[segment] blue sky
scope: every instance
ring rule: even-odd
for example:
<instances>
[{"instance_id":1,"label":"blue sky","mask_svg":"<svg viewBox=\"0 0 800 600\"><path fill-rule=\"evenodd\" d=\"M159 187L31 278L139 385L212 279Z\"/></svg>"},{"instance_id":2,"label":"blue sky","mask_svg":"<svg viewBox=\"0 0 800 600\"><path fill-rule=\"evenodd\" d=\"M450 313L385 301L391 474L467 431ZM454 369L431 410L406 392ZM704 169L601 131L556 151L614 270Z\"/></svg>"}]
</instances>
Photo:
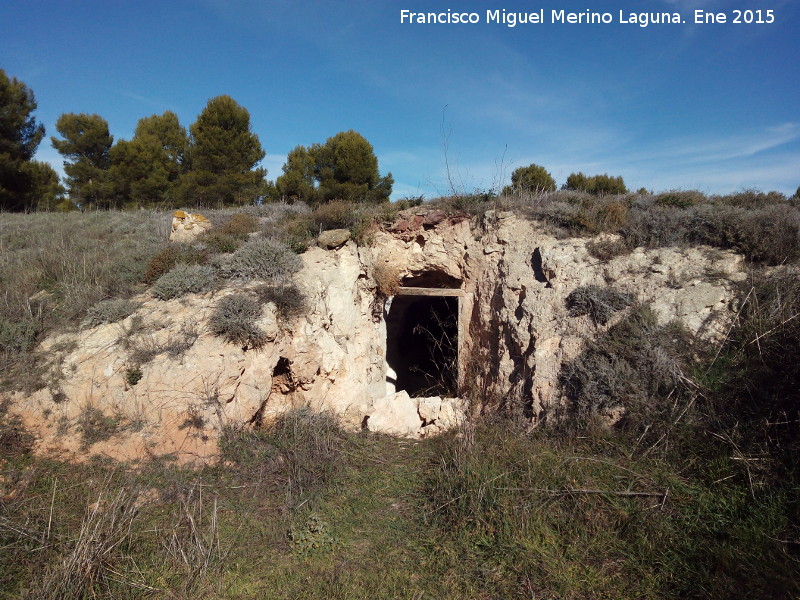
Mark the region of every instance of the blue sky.
<instances>
[{"instance_id":1,"label":"blue sky","mask_svg":"<svg viewBox=\"0 0 800 600\"><path fill-rule=\"evenodd\" d=\"M295 146L321 142L340 131L355 129L373 143L382 172L391 171L396 181L393 198L422 194L429 197L450 192L445 163L456 191L496 188L507 182L513 169L533 163L544 165L561 185L572 172L621 174L630 188L693 189L719 194L750 187L793 193L800 183L800 5L797 0L706 0L491 2L408 0L343 2L206 0L157 2L0 0L0 67L32 88L40 105L36 114L48 131L37 157L60 168L61 158L48 143L57 117L64 112L98 113L108 120L114 138L130 139L139 118L172 109L187 129L211 97L228 93L251 112L252 125L267 153L264 163L271 180L279 175L287 153ZM775 24L692 24L695 9L726 13L730 22L734 9L774 10ZM400 11L439 12L449 9L480 14L480 24L400 24ZM529 12L545 9L546 23L509 26L484 23L486 9ZM607 25L549 23L551 8L572 11L610 12L615 22ZM618 23L619 13L679 11L686 24L642 26Z\"/></svg>"}]
</instances>

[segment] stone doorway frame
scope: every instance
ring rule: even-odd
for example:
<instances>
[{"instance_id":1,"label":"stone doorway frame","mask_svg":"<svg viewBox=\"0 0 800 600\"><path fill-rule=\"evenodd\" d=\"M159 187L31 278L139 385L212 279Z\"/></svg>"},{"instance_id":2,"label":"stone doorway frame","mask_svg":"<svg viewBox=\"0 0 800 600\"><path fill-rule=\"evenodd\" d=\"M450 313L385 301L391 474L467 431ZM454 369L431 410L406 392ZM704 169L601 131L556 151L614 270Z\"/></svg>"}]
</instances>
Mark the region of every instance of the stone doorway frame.
<instances>
[{"instance_id":1,"label":"stone doorway frame","mask_svg":"<svg viewBox=\"0 0 800 600\"><path fill-rule=\"evenodd\" d=\"M408 287L400 287L394 296L442 297L456 297L458 302L457 327L457 350L458 354L457 365L457 386L460 395L464 388L465 368L465 358L468 347L469 318L472 311L473 301L473 295L459 288Z\"/></svg>"}]
</instances>

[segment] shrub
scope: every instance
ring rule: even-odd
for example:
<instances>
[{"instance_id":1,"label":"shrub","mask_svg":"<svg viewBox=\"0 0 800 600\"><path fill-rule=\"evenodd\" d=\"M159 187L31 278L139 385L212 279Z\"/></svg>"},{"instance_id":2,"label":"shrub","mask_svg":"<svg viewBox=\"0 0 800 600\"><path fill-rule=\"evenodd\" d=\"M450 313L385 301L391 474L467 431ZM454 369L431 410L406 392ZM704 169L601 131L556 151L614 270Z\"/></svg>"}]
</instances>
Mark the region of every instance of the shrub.
<instances>
[{"instance_id":1,"label":"shrub","mask_svg":"<svg viewBox=\"0 0 800 600\"><path fill-rule=\"evenodd\" d=\"M174 268L177 264L186 264L190 265L201 264L205 264L208 259L207 255L203 252L192 247L182 244L170 244L155 254L150 260L145 270L142 281L146 283L151 284L163 275Z\"/></svg>"},{"instance_id":2,"label":"shrub","mask_svg":"<svg viewBox=\"0 0 800 600\"><path fill-rule=\"evenodd\" d=\"M561 382L564 393L570 402L567 412L567 422L580 428L590 426L597 420L609 417L615 409L622 409L624 415L619 425L637 435L649 434L649 439L656 439L667 432L684 406L679 400L690 392L684 385L683 367L689 362L688 355L691 346L687 332L676 326L659 326L654 314L649 308L640 306L607 332L589 344L581 355L562 367Z\"/></svg>"},{"instance_id":3,"label":"shrub","mask_svg":"<svg viewBox=\"0 0 800 600\"><path fill-rule=\"evenodd\" d=\"M0 459L6 459L21 455L26 455L31 453L35 444L35 436L25 429L24 425L20 417L16 416L8 416L8 409L10 405L10 400L5 400L0 403Z\"/></svg>"},{"instance_id":4,"label":"shrub","mask_svg":"<svg viewBox=\"0 0 800 600\"><path fill-rule=\"evenodd\" d=\"M97 442L105 441L109 439L120 431L120 423L118 418L109 416L105 414L99 409L88 404L84 409L78 420L78 429L81 435L81 446L84 451Z\"/></svg>"},{"instance_id":5,"label":"shrub","mask_svg":"<svg viewBox=\"0 0 800 600\"><path fill-rule=\"evenodd\" d=\"M669 191L656 196L654 202L656 206L669 206L684 209L692 207L705 201L706 199L703 193L696 191Z\"/></svg>"},{"instance_id":6,"label":"shrub","mask_svg":"<svg viewBox=\"0 0 800 600\"><path fill-rule=\"evenodd\" d=\"M233 253L240 245L236 238L230 234L219 231L210 230L198 236L197 240L215 253Z\"/></svg>"},{"instance_id":7,"label":"shrub","mask_svg":"<svg viewBox=\"0 0 800 600\"><path fill-rule=\"evenodd\" d=\"M41 331L41 325L36 321L30 318L23 318L17 321L13 321L9 319L0 318L0 352L7 352L11 353L26 352L30 351L36 344L38 336Z\"/></svg>"},{"instance_id":8,"label":"shrub","mask_svg":"<svg viewBox=\"0 0 800 600\"><path fill-rule=\"evenodd\" d=\"M621 176L597 175L590 177L581 172L570 174L564 188L571 190L583 191L595 195L605 195L626 194L628 191Z\"/></svg>"},{"instance_id":9,"label":"shrub","mask_svg":"<svg viewBox=\"0 0 800 600\"><path fill-rule=\"evenodd\" d=\"M209 320L209 329L215 335L222 337L229 342L255 348L262 346L266 341L264 333L256 324L262 313L261 305L255 300L245 294L234 294L225 297L219 301Z\"/></svg>"},{"instance_id":10,"label":"shrub","mask_svg":"<svg viewBox=\"0 0 800 600\"><path fill-rule=\"evenodd\" d=\"M786 196L777 191L773 191L766 193L752 189L748 189L737 193L713 197L714 203L747 209L758 209L773 204L784 204L787 200Z\"/></svg>"},{"instance_id":11,"label":"shrub","mask_svg":"<svg viewBox=\"0 0 800 600\"><path fill-rule=\"evenodd\" d=\"M94 305L87 311L87 315L83 322L83 327L94 327L106 323L113 323L121 320L127 317L137 310L142 304L128 299L113 299L111 300L104 300Z\"/></svg>"},{"instance_id":12,"label":"shrub","mask_svg":"<svg viewBox=\"0 0 800 600\"><path fill-rule=\"evenodd\" d=\"M604 239L602 240L593 240L587 243L586 247L589 254L594 257L604 262L606 262L620 256L630 253L630 248L626 245L622 239Z\"/></svg>"},{"instance_id":13,"label":"shrub","mask_svg":"<svg viewBox=\"0 0 800 600\"><path fill-rule=\"evenodd\" d=\"M220 233L239 239L246 239L250 233L258 231L259 227L259 222L258 218L250 214L244 213L235 213L220 229Z\"/></svg>"},{"instance_id":14,"label":"shrub","mask_svg":"<svg viewBox=\"0 0 800 600\"><path fill-rule=\"evenodd\" d=\"M218 441L221 459L234 468L263 479L271 480L275 486L283 490L291 499L312 492L326 483L337 470L342 461L344 446L347 438L340 428L335 417L326 413L314 413L304 408L282 414L259 430L238 426L224 426Z\"/></svg>"},{"instance_id":15,"label":"shrub","mask_svg":"<svg viewBox=\"0 0 800 600\"><path fill-rule=\"evenodd\" d=\"M271 285L267 284L260 287L256 290L260 301L265 304L270 302L275 304L279 316L284 319L291 319L301 315L306 309L306 299L302 291L295 284L279 285Z\"/></svg>"},{"instance_id":16,"label":"shrub","mask_svg":"<svg viewBox=\"0 0 800 600\"><path fill-rule=\"evenodd\" d=\"M715 428L726 430L743 450L759 455L779 456L793 471L800 462L800 317L800 272L795 268L778 268L769 273L758 273L739 292L745 300L740 308L736 324L731 331L726 345L708 371L713 374L714 402L713 421Z\"/></svg>"},{"instance_id":17,"label":"shrub","mask_svg":"<svg viewBox=\"0 0 800 600\"><path fill-rule=\"evenodd\" d=\"M704 207L704 211L698 211L692 232L693 241L733 249L743 254L750 260L774 265L797 260L800 256L800 213L791 210L788 204L773 204L750 210L741 208L724 206Z\"/></svg>"},{"instance_id":18,"label":"shrub","mask_svg":"<svg viewBox=\"0 0 800 600\"><path fill-rule=\"evenodd\" d=\"M179 265L159 278L151 288L153 296L162 300L167 300L191 293L201 293L213 289L216 283L216 277L214 269L207 265Z\"/></svg>"},{"instance_id":19,"label":"shrub","mask_svg":"<svg viewBox=\"0 0 800 600\"><path fill-rule=\"evenodd\" d=\"M143 377L143 373L140 366L137 365L126 369L125 379L127 383L131 386L135 386Z\"/></svg>"},{"instance_id":20,"label":"shrub","mask_svg":"<svg viewBox=\"0 0 800 600\"><path fill-rule=\"evenodd\" d=\"M302 262L296 254L284 244L272 239L264 238L249 242L241 247L226 261L221 264L221 271L224 277L231 279L251 280L255 279L269 281L275 283L281 283L289 280L293 274L301 268Z\"/></svg>"},{"instance_id":21,"label":"shrub","mask_svg":"<svg viewBox=\"0 0 800 600\"><path fill-rule=\"evenodd\" d=\"M401 287L401 280L399 267L383 263L377 263L373 269L373 274L376 284L378 293L383 296L387 297L395 295Z\"/></svg>"},{"instance_id":22,"label":"shrub","mask_svg":"<svg viewBox=\"0 0 800 600\"><path fill-rule=\"evenodd\" d=\"M424 201L424 195L420 195L416 196L409 196L401 198L393 203L395 208L399 211L418 206L422 205Z\"/></svg>"},{"instance_id":23,"label":"shrub","mask_svg":"<svg viewBox=\"0 0 800 600\"><path fill-rule=\"evenodd\" d=\"M650 248L681 245L687 242L690 236L690 228L694 217L692 212L677 209L673 207L646 205L636 205L629 213L627 222L620 232L629 248L639 247Z\"/></svg>"},{"instance_id":24,"label":"shrub","mask_svg":"<svg viewBox=\"0 0 800 600\"><path fill-rule=\"evenodd\" d=\"M511 176L511 186L507 186L503 191L504 195L539 193L554 191L556 187L556 183L551 174L544 167L534 164L532 164L527 167L522 167L515 170Z\"/></svg>"},{"instance_id":25,"label":"shrub","mask_svg":"<svg viewBox=\"0 0 800 600\"><path fill-rule=\"evenodd\" d=\"M567 296L566 303L571 316L589 315L595 324L605 325L615 313L631 305L633 301L632 296L620 292L610 287L591 285L578 287Z\"/></svg>"}]
</instances>

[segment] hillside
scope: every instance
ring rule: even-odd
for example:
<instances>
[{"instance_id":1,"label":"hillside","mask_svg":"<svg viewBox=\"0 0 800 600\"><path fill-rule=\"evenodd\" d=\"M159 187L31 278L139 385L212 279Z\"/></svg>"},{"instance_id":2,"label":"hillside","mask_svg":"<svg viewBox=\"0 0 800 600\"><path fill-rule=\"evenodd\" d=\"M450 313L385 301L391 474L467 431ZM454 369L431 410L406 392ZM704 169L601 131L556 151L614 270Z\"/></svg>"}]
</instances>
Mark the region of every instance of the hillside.
<instances>
[{"instance_id":1,"label":"hillside","mask_svg":"<svg viewBox=\"0 0 800 600\"><path fill-rule=\"evenodd\" d=\"M0 525L3 597L343 597L561 597L565 598L794 597L798 592L798 395L800 388L800 209L795 198L750 192L712 198L696 192L594 196L576 191L514 196L474 195L368 206L334 202L311 209L301 203L200 211L212 228L182 243L168 241L173 213L146 211L0 215L1 272L0 339L2 378Z\"/></svg>"}]
</instances>

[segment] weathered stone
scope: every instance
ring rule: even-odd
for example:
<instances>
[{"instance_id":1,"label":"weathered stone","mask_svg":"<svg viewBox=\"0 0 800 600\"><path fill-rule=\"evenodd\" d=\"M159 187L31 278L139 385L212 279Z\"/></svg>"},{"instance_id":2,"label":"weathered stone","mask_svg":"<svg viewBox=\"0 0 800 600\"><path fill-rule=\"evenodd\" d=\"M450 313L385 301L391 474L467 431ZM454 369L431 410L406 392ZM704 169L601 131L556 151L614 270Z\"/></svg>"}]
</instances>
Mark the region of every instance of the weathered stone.
<instances>
[{"instance_id":1,"label":"weathered stone","mask_svg":"<svg viewBox=\"0 0 800 600\"><path fill-rule=\"evenodd\" d=\"M441 210L435 210L426 214L424 218L423 224L426 226L433 226L437 225L441 223L447 219L447 213Z\"/></svg>"},{"instance_id":2,"label":"weathered stone","mask_svg":"<svg viewBox=\"0 0 800 600\"><path fill-rule=\"evenodd\" d=\"M416 437L422 424L418 411L417 401L409 397L407 391L401 391L389 396L376 400L367 420L367 429L372 432L408 437Z\"/></svg>"},{"instance_id":3,"label":"weathered stone","mask_svg":"<svg viewBox=\"0 0 800 600\"><path fill-rule=\"evenodd\" d=\"M333 229L321 233L318 238L318 243L320 247L327 249L334 249L342 246L351 238L351 232L346 229Z\"/></svg>"},{"instance_id":4,"label":"weathered stone","mask_svg":"<svg viewBox=\"0 0 800 600\"><path fill-rule=\"evenodd\" d=\"M439 396L435 397L420 398L418 401L419 405L418 412L421 419L427 423L430 423L438 419L442 405L442 400Z\"/></svg>"},{"instance_id":5,"label":"weathered stone","mask_svg":"<svg viewBox=\"0 0 800 600\"><path fill-rule=\"evenodd\" d=\"M177 210L173 212L173 218L171 227L170 240L178 242L191 242L199 235L212 228L211 222L201 215L188 213L182 210Z\"/></svg>"}]
</instances>

